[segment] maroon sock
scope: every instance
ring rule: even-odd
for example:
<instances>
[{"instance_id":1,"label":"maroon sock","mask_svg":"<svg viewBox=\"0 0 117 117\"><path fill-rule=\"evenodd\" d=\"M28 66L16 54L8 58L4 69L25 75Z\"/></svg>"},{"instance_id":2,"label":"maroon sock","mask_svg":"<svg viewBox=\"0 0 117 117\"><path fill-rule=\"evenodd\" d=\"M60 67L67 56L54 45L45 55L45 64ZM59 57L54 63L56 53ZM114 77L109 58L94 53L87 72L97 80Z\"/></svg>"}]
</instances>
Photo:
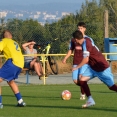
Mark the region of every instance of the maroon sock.
<instances>
[{"instance_id":1,"label":"maroon sock","mask_svg":"<svg viewBox=\"0 0 117 117\"><path fill-rule=\"evenodd\" d=\"M80 86L81 94L85 95L83 94L85 94L84 90L82 86Z\"/></svg>"},{"instance_id":2,"label":"maroon sock","mask_svg":"<svg viewBox=\"0 0 117 117\"><path fill-rule=\"evenodd\" d=\"M117 92L117 85L114 84L114 85L109 88L109 89Z\"/></svg>"},{"instance_id":3,"label":"maroon sock","mask_svg":"<svg viewBox=\"0 0 117 117\"><path fill-rule=\"evenodd\" d=\"M80 80L77 84L77 86L79 86L81 91L81 95L82 93L84 96L85 93L83 88L80 84Z\"/></svg>"},{"instance_id":4,"label":"maroon sock","mask_svg":"<svg viewBox=\"0 0 117 117\"><path fill-rule=\"evenodd\" d=\"M91 96L90 90L88 85L86 81L80 81L80 85L81 85L87 97Z\"/></svg>"}]
</instances>

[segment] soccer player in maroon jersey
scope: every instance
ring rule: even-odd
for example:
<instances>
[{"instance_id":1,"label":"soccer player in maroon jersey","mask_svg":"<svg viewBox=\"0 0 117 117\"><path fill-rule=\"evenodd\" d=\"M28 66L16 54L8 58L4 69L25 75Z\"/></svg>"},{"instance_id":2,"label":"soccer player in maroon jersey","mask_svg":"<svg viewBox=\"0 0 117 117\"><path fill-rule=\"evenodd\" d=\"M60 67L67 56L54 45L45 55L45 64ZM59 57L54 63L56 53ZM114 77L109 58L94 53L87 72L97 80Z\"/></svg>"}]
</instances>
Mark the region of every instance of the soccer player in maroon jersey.
<instances>
[{"instance_id":1,"label":"soccer player in maroon jersey","mask_svg":"<svg viewBox=\"0 0 117 117\"><path fill-rule=\"evenodd\" d=\"M82 46L77 43L76 42L74 38L72 39L71 40L71 44L70 49L69 49L67 54L62 61L65 65L67 59L71 56L72 53L74 53L73 60L73 67L75 67L80 63L83 58L82 50ZM73 81L76 85L80 86L81 90L81 95L80 99L83 100L85 99L85 93L83 89L80 85L79 80L79 75L83 73L84 70L85 72L86 68L87 70L88 64L85 65L81 68L73 71L72 73L72 77Z\"/></svg>"},{"instance_id":2,"label":"soccer player in maroon jersey","mask_svg":"<svg viewBox=\"0 0 117 117\"><path fill-rule=\"evenodd\" d=\"M74 68L72 68L73 71L80 68L85 64L88 63L90 65L89 69L85 71L85 72L80 78L80 84L83 88L85 92L87 97L88 97L88 99L86 103L87 104L82 105L83 108L89 107L96 104L95 103L95 102L91 95L90 90L87 85L87 81L95 77L94 76L94 75L98 77L103 83L107 85L109 89L117 92L117 86L114 82L113 75L111 71L110 67L108 63L102 54L96 47L92 45L91 41L88 40L83 37L82 32L77 30L73 34L73 36L78 44L82 45L83 51L83 58L80 63L81 64L79 64Z\"/></svg>"},{"instance_id":3,"label":"soccer player in maroon jersey","mask_svg":"<svg viewBox=\"0 0 117 117\"><path fill-rule=\"evenodd\" d=\"M76 43L76 40L73 38L72 38L69 45L69 50L67 54L63 60L63 63L66 63L66 61L70 55L74 52L73 63L73 67L75 67L80 63L83 58L82 50L83 52L82 47L80 44ZM80 87L81 91L80 100L85 100L85 93L82 87L82 85L81 87L79 81L79 77L83 74L86 69L88 69L89 65L87 64L84 65L79 69L73 71L72 74L72 78L74 83L79 86L80 86ZM83 35L83 37L90 40L93 46L95 46L94 41L93 42L92 38L88 37L85 33L86 29L86 24L83 22L79 22L77 25L77 29L81 31ZM97 46L96 48L98 49Z\"/></svg>"}]
</instances>

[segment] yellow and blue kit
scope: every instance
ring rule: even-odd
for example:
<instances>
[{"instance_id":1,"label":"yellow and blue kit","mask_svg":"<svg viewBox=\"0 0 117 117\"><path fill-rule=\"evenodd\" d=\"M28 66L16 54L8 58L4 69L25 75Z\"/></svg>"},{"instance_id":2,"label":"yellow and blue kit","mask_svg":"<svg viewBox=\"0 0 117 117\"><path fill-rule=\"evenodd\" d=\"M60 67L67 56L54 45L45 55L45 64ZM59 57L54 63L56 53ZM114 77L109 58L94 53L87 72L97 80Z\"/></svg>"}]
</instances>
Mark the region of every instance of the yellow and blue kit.
<instances>
[{"instance_id":1,"label":"yellow and blue kit","mask_svg":"<svg viewBox=\"0 0 117 117\"><path fill-rule=\"evenodd\" d=\"M4 56L6 60L5 64L4 64L0 70L0 77L4 79L5 80L10 81L10 80L18 78L18 76L24 66L24 58L22 54L21 50L18 43L17 42L13 40L8 38L5 38L1 40L0 43L0 51L3 52Z\"/></svg>"}]
</instances>

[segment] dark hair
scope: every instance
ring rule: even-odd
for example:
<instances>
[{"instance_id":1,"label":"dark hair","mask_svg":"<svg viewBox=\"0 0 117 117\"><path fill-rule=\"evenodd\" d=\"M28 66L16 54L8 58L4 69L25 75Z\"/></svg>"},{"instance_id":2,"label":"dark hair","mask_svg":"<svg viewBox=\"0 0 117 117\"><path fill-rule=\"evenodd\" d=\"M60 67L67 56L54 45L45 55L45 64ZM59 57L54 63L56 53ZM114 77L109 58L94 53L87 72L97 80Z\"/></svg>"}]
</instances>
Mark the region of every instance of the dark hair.
<instances>
[{"instance_id":1,"label":"dark hair","mask_svg":"<svg viewBox=\"0 0 117 117\"><path fill-rule=\"evenodd\" d=\"M28 42L33 42L35 40L28 40Z\"/></svg>"},{"instance_id":2,"label":"dark hair","mask_svg":"<svg viewBox=\"0 0 117 117\"><path fill-rule=\"evenodd\" d=\"M84 27L85 28L86 28L86 24L83 22L79 22L77 25L77 27L80 26Z\"/></svg>"},{"instance_id":3,"label":"dark hair","mask_svg":"<svg viewBox=\"0 0 117 117\"><path fill-rule=\"evenodd\" d=\"M81 31L77 30L72 34L73 38L78 39L78 40L83 39L83 35Z\"/></svg>"}]
</instances>

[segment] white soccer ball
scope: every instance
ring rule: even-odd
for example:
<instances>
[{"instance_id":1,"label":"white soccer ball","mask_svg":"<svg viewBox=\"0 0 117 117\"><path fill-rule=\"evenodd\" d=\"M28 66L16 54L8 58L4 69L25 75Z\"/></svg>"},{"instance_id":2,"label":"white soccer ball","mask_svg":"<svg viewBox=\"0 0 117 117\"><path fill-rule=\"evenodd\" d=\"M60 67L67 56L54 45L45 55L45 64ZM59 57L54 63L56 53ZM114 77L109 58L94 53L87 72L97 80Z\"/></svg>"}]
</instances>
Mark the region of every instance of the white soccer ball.
<instances>
[{"instance_id":1,"label":"white soccer ball","mask_svg":"<svg viewBox=\"0 0 117 117\"><path fill-rule=\"evenodd\" d=\"M71 98L71 92L68 90L64 90L63 92L62 90L61 96L63 100L70 100Z\"/></svg>"}]
</instances>

